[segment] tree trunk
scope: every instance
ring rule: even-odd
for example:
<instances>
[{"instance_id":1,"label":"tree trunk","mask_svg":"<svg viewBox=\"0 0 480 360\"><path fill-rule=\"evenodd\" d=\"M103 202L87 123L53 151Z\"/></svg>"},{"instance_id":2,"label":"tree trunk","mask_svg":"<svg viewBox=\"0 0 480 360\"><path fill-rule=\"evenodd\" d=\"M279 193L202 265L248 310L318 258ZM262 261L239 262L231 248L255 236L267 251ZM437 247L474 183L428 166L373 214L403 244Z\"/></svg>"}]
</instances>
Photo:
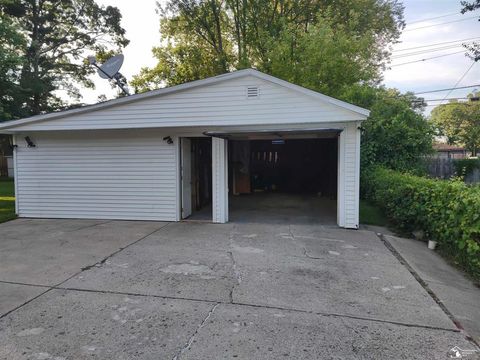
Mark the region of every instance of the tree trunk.
<instances>
[{"instance_id":1,"label":"tree trunk","mask_svg":"<svg viewBox=\"0 0 480 360\"><path fill-rule=\"evenodd\" d=\"M217 37L217 41L218 47L217 52L220 58L220 63L221 69L223 72L227 72L228 70L225 54L223 47L223 43L221 27L220 10L217 5L217 4L216 0L211 0L210 2L213 14L214 15L215 29Z\"/></svg>"},{"instance_id":2,"label":"tree trunk","mask_svg":"<svg viewBox=\"0 0 480 360\"><path fill-rule=\"evenodd\" d=\"M31 91L29 91L27 101L29 115L36 115L41 113L41 99L42 95L39 86L39 50L41 45L40 42L40 13L43 2L38 0L34 0L32 3L32 30L30 35L31 41L26 52L26 58L22 69L21 82L25 88L29 88L33 87Z\"/></svg>"}]
</instances>

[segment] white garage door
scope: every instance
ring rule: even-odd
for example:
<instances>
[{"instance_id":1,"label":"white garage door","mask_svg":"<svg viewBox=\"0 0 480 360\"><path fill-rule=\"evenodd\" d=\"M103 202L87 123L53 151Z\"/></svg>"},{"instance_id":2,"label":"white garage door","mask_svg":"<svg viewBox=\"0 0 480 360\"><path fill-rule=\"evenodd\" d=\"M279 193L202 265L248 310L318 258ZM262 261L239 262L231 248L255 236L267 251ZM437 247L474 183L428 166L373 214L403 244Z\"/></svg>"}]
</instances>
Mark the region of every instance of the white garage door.
<instances>
[{"instance_id":1,"label":"white garage door","mask_svg":"<svg viewBox=\"0 0 480 360\"><path fill-rule=\"evenodd\" d=\"M177 175L176 144L166 144L161 134L149 132L111 132L99 133L91 132L28 134L37 146L28 148L22 136L18 136L16 153L18 209L19 216L27 217L78 218L149 220L175 221L177 212Z\"/></svg>"}]
</instances>

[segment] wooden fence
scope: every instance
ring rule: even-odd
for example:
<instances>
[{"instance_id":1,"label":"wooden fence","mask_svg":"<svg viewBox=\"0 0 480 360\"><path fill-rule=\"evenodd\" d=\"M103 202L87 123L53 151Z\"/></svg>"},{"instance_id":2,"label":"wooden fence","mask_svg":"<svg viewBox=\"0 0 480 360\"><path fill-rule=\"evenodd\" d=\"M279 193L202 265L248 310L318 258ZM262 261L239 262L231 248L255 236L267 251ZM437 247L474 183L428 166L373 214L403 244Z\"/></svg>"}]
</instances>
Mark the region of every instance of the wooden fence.
<instances>
[{"instance_id":1,"label":"wooden fence","mask_svg":"<svg viewBox=\"0 0 480 360\"><path fill-rule=\"evenodd\" d=\"M432 158L427 160L427 170L430 176L437 178L446 179L450 178L456 175L456 173L453 159L445 158Z\"/></svg>"},{"instance_id":2,"label":"wooden fence","mask_svg":"<svg viewBox=\"0 0 480 360\"><path fill-rule=\"evenodd\" d=\"M476 168L469 174L465 177L465 182L471 184L475 184L480 183L480 169Z\"/></svg>"},{"instance_id":3,"label":"wooden fence","mask_svg":"<svg viewBox=\"0 0 480 360\"><path fill-rule=\"evenodd\" d=\"M456 169L454 165L455 159L443 158L432 158L427 160L427 171L430 176L436 178L447 179L457 175L456 173ZM480 169L477 168L465 177L465 182L469 184L473 184L480 183Z\"/></svg>"},{"instance_id":4,"label":"wooden fence","mask_svg":"<svg viewBox=\"0 0 480 360\"><path fill-rule=\"evenodd\" d=\"M0 177L7 177L8 175L8 162L6 157L0 155Z\"/></svg>"}]
</instances>

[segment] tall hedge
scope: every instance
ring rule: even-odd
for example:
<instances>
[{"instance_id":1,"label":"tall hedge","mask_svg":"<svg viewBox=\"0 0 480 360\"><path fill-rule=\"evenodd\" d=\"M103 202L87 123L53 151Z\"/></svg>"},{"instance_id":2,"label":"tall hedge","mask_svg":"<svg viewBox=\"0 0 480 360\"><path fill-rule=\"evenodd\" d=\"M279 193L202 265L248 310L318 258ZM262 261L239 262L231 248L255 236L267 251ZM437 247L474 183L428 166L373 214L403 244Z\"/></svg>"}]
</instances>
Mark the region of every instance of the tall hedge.
<instances>
[{"instance_id":1,"label":"tall hedge","mask_svg":"<svg viewBox=\"0 0 480 360\"><path fill-rule=\"evenodd\" d=\"M441 251L451 256L476 278L480 278L480 186L468 186L459 181L451 181L430 179L402 173L378 167L364 171L362 175L362 187L363 195L383 209L393 224L405 231L423 230L427 238L438 242Z\"/></svg>"}]
</instances>

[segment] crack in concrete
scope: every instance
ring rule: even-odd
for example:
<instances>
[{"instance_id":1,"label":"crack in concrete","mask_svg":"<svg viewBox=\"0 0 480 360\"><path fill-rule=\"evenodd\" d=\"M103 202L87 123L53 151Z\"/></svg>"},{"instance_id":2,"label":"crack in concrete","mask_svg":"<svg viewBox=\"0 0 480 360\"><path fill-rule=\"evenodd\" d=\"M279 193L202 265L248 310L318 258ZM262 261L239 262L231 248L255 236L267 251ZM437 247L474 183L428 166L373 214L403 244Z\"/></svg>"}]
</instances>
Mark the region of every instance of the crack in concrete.
<instances>
[{"instance_id":1,"label":"crack in concrete","mask_svg":"<svg viewBox=\"0 0 480 360\"><path fill-rule=\"evenodd\" d=\"M235 259L232 251L228 251L228 254L232 262L232 268L236 281L236 283L234 282L229 292L230 303L233 303L233 294L236 286L241 284L242 279L241 276L241 275L237 268Z\"/></svg>"},{"instance_id":2,"label":"crack in concrete","mask_svg":"<svg viewBox=\"0 0 480 360\"><path fill-rule=\"evenodd\" d=\"M227 252L231 260L232 264L232 268L234 275L236 279L236 283L233 283L232 287L229 292L229 295L230 303L233 303L233 296L236 285L240 285L240 284L242 280L240 272L238 271L236 262L233 253L233 251L229 251ZM236 225L234 224L229 234L229 246L233 248L235 244L233 237L236 229Z\"/></svg>"},{"instance_id":3,"label":"crack in concrete","mask_svg":"<svg viewBox=\"0 0 480 360\"><path fill-rule=\"evenodd\" d=\"M316 257L309 255L307 250L306 247L303 247L304 256L310 259L322 260L322 258L318 257Z\"/></svg>"},{"instance_id":4,"label":"crack in concrete","mask_svg":"<svg viewBox=\"0 0 480 360\"><path fill-rule=\"evenodd\" d=\"M322 258L312 256L308 254L308 252L307 248L303 245L301 245L301 247L303 251L303 255L308 258L311 259L321 260ZM295 243L295 245L298 245L298 242L296 238L291 229L291 224L289 224L288 229L290 235L289 239Z\"/></svg>"},{"instance_id":5,"label":"crack in concrete","mask_svg":"<svg viewBox=\"0 0 480 360\"><path fill-rule=\"evenodd\" d=\"M74 230L68 231L70 232L74 232L90 228L105 224L109 223L115 220L108 220L103 222L102 222L85 226L83 226Z\"/></svg>"},{"instance_id":6,"label":"crack in concrete","mask_svg":"<svg viewBox=\"0 0 480 360\"><path fill-rule=\"evenodd\" d=\"M385 237L383 233L376 233L377 237L381 240L386 247L393 255L410 273L441 309L465 337L468 340L472 342L476 345L480 347L476 340L466 332L458 319L450 312L446 306L421 277L406 260L395 248Z\"/></svg>"},{"instance_id":7,"label":"crack in concrete","mask_svg":"<svg viewBox=\"0 0 480 360\"><path fill-rule=\"evenodd\" d=\"M191 346L200 330L204 327L209 319L215 311L215 310L220 304L221 303L216 303L210 310L199 326L197 328L193 334L191 336L187 342L177 353L173 358L172 360L178 360L182 354L188 350Z\"/></svg>"}]
</instances>

